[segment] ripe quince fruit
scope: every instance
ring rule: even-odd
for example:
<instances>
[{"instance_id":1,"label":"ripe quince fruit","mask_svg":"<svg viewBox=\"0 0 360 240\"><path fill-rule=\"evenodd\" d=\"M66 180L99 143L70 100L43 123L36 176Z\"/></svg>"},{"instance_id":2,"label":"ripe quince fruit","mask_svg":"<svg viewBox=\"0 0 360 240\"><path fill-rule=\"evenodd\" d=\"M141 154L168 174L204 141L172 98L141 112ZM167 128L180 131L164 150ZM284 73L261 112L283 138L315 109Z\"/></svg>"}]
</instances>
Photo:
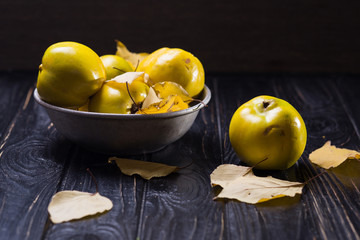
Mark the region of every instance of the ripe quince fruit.
<instances>
[{"instance_id":1,"label":"ripe quince fruit","mask_svg":"<svg viewBox=\"0 0 360 240\"><path fill-rule=\"evenodd\" d=\"M88 108L91 112L109 113L128 114L132 113L137 111L137 105L139 105L143 102L147 95L149 91L149 87L144 82L140 81L132 81L132 83L121 82L111 81L106 81L101 88L90 100ZM133 106L135 108L133 111Z\"/></svg>"},{"instance_id":2,"label":"ripe quince fruit","mask_svg":"<svg viewBox=\"0 0 360 240\"><path fill-rule=\"evenodd\" d=\"M37 85L37 89L41 99L48 103L63 107L77 108L84 105L88 101L89 97L96 93L101 87L106 78L106 74L104 66L99 56L90 48L82 44L74 42L60 42L52 45L46 50L43 56L41 66L40 64Z\"/></svg>"},{"instance_id":3,"label":"ripe quince fruit","mask_svg":"<svg viewBox=\"0 0 360 240\"><path fill-rule=\"evenodd\" d=\"M179 84L189 93L190 97L195 97L200 94L204 87L205 78L204 69L200 61L191 53L181 49L177 48L161 48L152 53L143 60L139 64L137 71L144 72L148 74L152 83L154 84L160 82L169 81L174 82Z\"/></svg>"},{"instance_id":4,"label":"ripe quince fruit","mask_svg":"<svg viewBox=\"0 0 360 240\"><path fill-rule=\"evenodd\" d=\"M270 96L258 96L245 103L238 108L231 119L229 130L229 136L231 144L240 159L249 165L259 169L270 170L283 170L293 166L300 157L305 149L307 138L307 133L305 124L300 114L291 104L284 100Z\"/></svg>"}]
</instances>

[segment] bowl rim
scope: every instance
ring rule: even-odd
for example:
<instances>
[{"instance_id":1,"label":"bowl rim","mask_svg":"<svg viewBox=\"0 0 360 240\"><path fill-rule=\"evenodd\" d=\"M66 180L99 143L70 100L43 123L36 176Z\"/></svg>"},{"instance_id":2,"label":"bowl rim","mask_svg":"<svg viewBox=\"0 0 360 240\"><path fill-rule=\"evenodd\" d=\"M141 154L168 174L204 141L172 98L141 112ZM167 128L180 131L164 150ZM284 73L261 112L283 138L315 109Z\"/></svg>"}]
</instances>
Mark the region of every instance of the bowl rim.
<instances>
[{"instance_id":1,"label":"bowl rim","mask_svg":"<svg viewBox=\"0 0 360 240\"><path fill-rule=\"evenodd\" d=\"M46 102L41 99L36 87L34 90L33 96L37 103L38 103L45 108L64 113L69 114L75 115L83 117L101 118L118 119L151 119L166 118L170 118L189 114L200 110L207 105L211 98L211 92L209 88L205 84L203 90L205 96L201 103L195 105L186 109L178 111L166 113L152 114L127 114L105 113L81 111L65 108L53 105Z\"/></svg>"}]
</instances>

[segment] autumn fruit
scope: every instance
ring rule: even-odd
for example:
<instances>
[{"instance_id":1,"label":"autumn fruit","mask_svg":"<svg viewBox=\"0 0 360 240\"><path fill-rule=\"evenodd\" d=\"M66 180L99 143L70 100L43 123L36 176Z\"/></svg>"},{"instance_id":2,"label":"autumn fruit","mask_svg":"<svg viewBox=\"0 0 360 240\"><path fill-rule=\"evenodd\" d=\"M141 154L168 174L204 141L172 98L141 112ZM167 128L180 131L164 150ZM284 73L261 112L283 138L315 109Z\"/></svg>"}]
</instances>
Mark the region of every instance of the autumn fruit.
<instances>
[{"instance_id":1,"label":"autumn fruit","mask_svg":"<svg viewBox=\"0 0 360 240\"><path fill-rule=\"evenodd\" d=\"M88 47L82 44L74 42L60 42L52 45L46 50L43 56L41 66L40 64L37 85L37 89L41 99L48 103L63 107L77 108L87 103L89 97L96 93L101 87L106 78L106 74L104 66L99 56L92 50Z\"/></svg>"},{"instance_id":2,"label":"autumn fruit","mask_svg":"<svg viewBox=\"0 0 360 240\"><path fill-rule=\"evenodd\" d=\"M104 55L100 57L105 67L107 80L111 79L126 72L130 72L134 71L134 70L128 62L123 58L119 56L113 55Z\"/></svg>"},{"instance_id":3,"label":"autumn fruit","mask_svg":"<svg viewBox=\"0 0 360 240\"><path fill-rule=\"evenodd\" d=\"M88 108L91 112L109 113L113 113L126 114L135 113L138 109L140 105L145 99L149 91L149 86L142 81L136 79L136 77L126 82L126 76L132 74L132 72L127 73L119 76L111 81L106 81L101 88L90 100Z\"/></svg>"},{"instance_id":4,"label":"autumn fruit","mask_svg":"<svg viewBox=\"0 0 360 240\"><path fill-rule=\"evenodd\" d=\"M231 144L240 159L249 165L259 169L272 170L281 170L286 169L294 165L304 151L307 139L307 133L305 124L301 116L295 108L287 102L281 99L269 96L258 96L245 103L237 109L232 118L230 123L229 134Z\"/></svg>"},{"instance_id":5,"label":"autumn fruit","mask_svg":"<svg viewBox=\"0 0 360 240\"><path fill-rule=\"evenodd\" d=\"M190 53L180 49L162 48L149 55L148 53L134 53L129 51L123 43L117 40L117 50L116 55L105 55L100 57L93 51L84 45L74 42L60 42L49 47L45 52L39 72L37 86L40 97L48 103L63 107L84 111L127 114L133 113L140 114L155 114L173 112L188 108L191 102L202 102L196 98L204 88L204 70L199 60ZM151 94L147 97L149 90ZM136 63L136 68L132 67ZM127 75L123 78L119 76Z\"/></svg>"},{"instance_id":6,"label":"autumn fruit","mask_svg":"<svg viewBox=\"0 0 360 240\"><path fill-rule=\"evenodd\" d=\"M200 61L192 54L188 52L181 49L175 48L162 48L152 53L143 60L139 64L137 71L144 72L148 74L152 83L156 84L155 83L167 81L174 82L180 84L188 93L191 97L195 97L200 94L204 87L204 82L205 80L203 67Z\"/></svg>"}]
</instances>

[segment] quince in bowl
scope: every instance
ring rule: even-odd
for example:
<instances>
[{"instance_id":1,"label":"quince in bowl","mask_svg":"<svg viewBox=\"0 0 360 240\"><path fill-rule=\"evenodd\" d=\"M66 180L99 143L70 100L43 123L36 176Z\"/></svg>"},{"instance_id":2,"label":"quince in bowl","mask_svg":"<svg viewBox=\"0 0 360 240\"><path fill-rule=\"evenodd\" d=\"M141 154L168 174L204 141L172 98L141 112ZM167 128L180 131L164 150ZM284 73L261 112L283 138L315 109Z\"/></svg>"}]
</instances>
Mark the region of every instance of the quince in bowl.
<instances>
[{"instance_id":1,"label":"quince in bowl","mask_svg":"<svg viewBox=\"0 0 360 240\"><path fill-rule=\"evenodd\" d=\"M60 107L47 103L41 99L37 90L34 91L34 98L40 105L44 107L56 129L71 141L89 150L109 154L133 155L157 151L181 138L191 127L199 112L210 100L211 96L211 92L206 85L199 98L202 102L183 110L174 112L154 114L119 114L79 111L66 108Z\"/></svg>"},{"instance_id":2,"label":"quince in bowl","mask_svg":"<svg viewBox=\"0 0 360 240\"><path fill-rule=\"evenodd\" d=\"M139 67L141 71L134 71L128 60L114 55L107 55L100 57L89 47L75 42L62 42L51 45L45 52L39 70L37 87L34 92L34 99L45 108L56 129L70 140L90 150L110 154L133 155L156 151L179 139L190 129L200 110L209 102L211 95L209 88L204 84L204 70L199 60L190 53L180 49L173 49L163 48L145 57Z\"/></svg>"}]
</instances>

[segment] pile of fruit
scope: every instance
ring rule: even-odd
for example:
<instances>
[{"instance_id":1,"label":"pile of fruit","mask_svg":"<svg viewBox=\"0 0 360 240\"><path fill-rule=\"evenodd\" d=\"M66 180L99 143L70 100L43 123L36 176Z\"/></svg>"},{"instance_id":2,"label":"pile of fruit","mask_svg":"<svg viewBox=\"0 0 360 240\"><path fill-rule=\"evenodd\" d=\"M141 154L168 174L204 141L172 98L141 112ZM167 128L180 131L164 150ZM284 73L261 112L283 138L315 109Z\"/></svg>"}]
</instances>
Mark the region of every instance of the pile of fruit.
<instances>
[{"instance_id":1,"label":"pile of fruit","mask_svg":"<svg viewBox=\"0 0 360 240\"><path fill-rule=\"evenodd\" d=\"M45 51L39 70L37 88L40 98L46 102L57 106L85 111L107 113L132 114L152 114L172 112L188 108L190 103L194 101L201 93L204 87L204 70L202 64L195 56L188 52L177 48L161 48L150 54L144 53L133 53L127 50L124 44L118 41L116 55L105 55L100 57L90 48L82 44L74 42L60 42L52 45Z\"/></svg>"}]
</instances>

